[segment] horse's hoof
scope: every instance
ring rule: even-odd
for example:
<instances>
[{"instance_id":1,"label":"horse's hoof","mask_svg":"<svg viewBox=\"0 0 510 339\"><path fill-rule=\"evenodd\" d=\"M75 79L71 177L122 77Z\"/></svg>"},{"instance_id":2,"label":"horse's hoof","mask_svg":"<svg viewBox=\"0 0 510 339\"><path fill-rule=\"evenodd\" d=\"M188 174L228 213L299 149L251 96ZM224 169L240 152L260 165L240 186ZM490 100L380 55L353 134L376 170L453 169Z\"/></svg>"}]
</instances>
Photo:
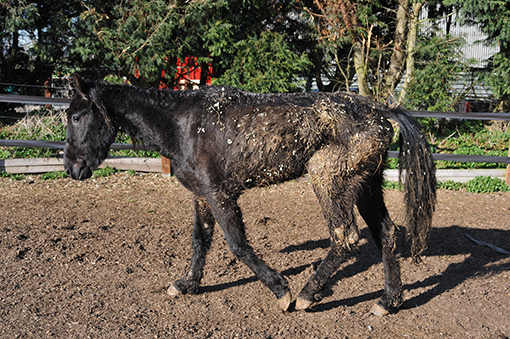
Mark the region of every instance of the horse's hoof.
<instances>
[{"instance_id":1,"label":"horse's hoof","mask_svg":"<svg viewBox=\"0 0 510 339\"><path fill-rule=\"evenodd\" d=\"M386 315L389 314L389 311L384 308L384 307L377 303L373 306L371 313L372 312L375 316L381 317Z\"/></svg>"},{"instance_id":2,"label":"horse's hoof","mask_svg":"<svg viewBox=\"0 0 510 339\"><path fill-rule=\"evenodd\" d=\"M168 289L167 292L168 295L173 296L181 295L183 293L177 289L174 285L173 283Z\"/></svg>"},{"instance_id":3,"label":"horse's hoof","mask_svg":"<svg viewBox=\"0 0 510 339\"><path fill-rule=\"evenodd\" d=\"M287 291L285 295L277 300L278 306L283 312L287 311L290 305L292 297L290 291Z\"/></svg>"},{"instance_id":4,"label":"horse's hoof","mask_svg":"<svg viewBox=\"0 0 510 339\"><path fill-rule=\"evenodd\" d=\"M296 304L295 309L298 310L304 310L310 308L311 304L312 306L313 301L300 298L299 296L296 301Z\"/></svg>"}]
</instances>

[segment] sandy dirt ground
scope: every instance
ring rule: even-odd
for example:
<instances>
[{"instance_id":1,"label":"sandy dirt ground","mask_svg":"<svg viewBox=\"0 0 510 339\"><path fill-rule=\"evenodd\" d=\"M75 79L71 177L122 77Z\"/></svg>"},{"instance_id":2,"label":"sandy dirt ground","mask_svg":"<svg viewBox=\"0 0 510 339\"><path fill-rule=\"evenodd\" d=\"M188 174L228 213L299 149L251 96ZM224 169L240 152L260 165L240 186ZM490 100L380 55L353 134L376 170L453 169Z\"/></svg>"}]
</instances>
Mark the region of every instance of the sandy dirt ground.
<instances>
[{"instance_id":1,"label":"sandy dirt ground","mask_svg":"<svg viewBox=\"0 0 510 339\"><path fill-rule=\"evenodd\" d=\"M167 287L186 272L191 255L192 196L173 178L165 178L152 174L118 175L79 182L69 179L43 180L37 175L17 182L0 177L0 337L6 338L502 338L510 337L510 257L467 239L467 235L510 251L510 193L480 194L439 190L437 210L428 248L419 266L404 254L400 260L406 300L400 312L380 318L370 314L370 309L381 295L384 284L380 257L363 221L359 221L361 241L321 295L322 300L308 311L279 312L274 297L229 250L218 226L206 265L203 283L197 294L171 297L166 294ZM326 254L329 244L326 227L307 177L280 185L250 190L240 199L250 242L260 256L287 278L294 297L298 294L314 268ZM398 223L402 220L402 192L390 190L385 195L393 219Z\"/></svg>"}]
</instances>

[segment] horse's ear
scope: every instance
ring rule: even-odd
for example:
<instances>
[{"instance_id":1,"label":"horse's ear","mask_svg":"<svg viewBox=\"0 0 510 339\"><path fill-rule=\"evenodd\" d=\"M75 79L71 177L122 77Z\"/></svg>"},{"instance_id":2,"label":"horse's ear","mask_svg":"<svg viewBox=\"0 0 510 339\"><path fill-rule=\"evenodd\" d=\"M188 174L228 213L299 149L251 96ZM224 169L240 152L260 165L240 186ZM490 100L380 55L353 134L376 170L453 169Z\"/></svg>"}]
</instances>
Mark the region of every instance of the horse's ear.
<instances>
[{"instance_id":1,"label":"horse's ear","mask_svg":"<svg viewBox=\"0 0 510 339\"><path fill-rule=\"evenodd\" d=\"M90 88L89 86L81 76L76 73L75 72L72 76L74 82L77 90L84 98L87 98L89 94L90 90Z\"/></svg>"}]
</instances>

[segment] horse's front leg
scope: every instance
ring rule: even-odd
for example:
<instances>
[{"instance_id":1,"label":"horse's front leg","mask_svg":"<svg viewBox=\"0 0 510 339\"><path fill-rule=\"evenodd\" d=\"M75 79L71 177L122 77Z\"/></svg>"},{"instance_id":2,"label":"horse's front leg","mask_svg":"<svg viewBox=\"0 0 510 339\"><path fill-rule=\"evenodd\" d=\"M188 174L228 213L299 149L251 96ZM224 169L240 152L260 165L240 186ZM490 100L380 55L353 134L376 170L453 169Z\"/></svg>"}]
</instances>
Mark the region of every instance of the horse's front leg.
<instances>
[{"instance_id":1,"label":"horse's front leg","mask_svg":"<svg viewBox=\"0 0 510 339\"><path fill-rule=\"evenodd\" d=\"M255 254L246 237L242 214L240 208L237 203L237 197L221 192L216 192L207 197L213 213L225 236L228 245L235 256L249 267L256 275L260 281L274 293L278 300L278 307L284 311L288 310L291 300L291 294L286 280L279 273L272 269L260 258Z\"/></svg>"},{"instance_id":2,"label":"horse's front leg","mask_svg":"<svg viewBox=\"0 0 510 339\"><path fill-rule=\"evenodd\" d=\"M175 295L187 293L195 293L199 286L203 273L203 269L205 262L207 251L210 249L215 221L211 210L206 200L202 197L195 195L194 198L194 218L193 241L193 254L189 270L185 277L175 282L169 287L167 291L169 295Z\"/></svg>"}]
</instances>

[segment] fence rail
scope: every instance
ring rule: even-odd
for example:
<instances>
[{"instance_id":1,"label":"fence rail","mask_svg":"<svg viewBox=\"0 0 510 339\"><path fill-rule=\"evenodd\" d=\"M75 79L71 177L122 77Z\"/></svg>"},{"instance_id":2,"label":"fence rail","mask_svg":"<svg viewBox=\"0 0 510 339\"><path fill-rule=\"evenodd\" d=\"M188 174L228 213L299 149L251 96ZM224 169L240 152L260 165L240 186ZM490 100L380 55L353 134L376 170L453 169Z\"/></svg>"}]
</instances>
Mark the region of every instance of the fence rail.
<instances>
[{"instance_id":1,"label":"fence rail","mask_svg":"<svg viewBox=\"0 0 510 339\"><path fill-rule=\"evenodd\" d=\"M410 115L414 117L442 118L454 119L471 120L510 120L510 113L498 113L476 112L444 112L422 111L409 111Z\"/></svg>"},{"instance_id":2,"label":"fence rail","mask_svg":"<svg viewBox=\"0 0 510 339\"><path fill-rule=\"evenodd\" d=\"M0 159L0 171L12 173L24 173L22 174L35 173L59 172L64 170L62 156L59 156L51 158L32 158L10 159ZM158 158L142 158L118 157L108 156L98 168L113 167L119 170L132 170L140 172L162 172L162 161Z\"/></svg>"},{"instance_id":3,"label":"fence rail","mask_svg":"<svg viewBox=\"0 0 510 339\"><path fill-rule=\"evenodd\" d=\"M442 118L470 120L510 120L510 113L462 112L440 112L418 111L409 111L410 115L417 117ZM433 153L434 160L445 161L499 163L508 164L507 172L507 176L510 177L510 149L508 157L500 156L468 155ZM68 106L72 100L68 98L58 98L31 96L0 94L0 102L16 103L40 105ZM14 147L51 148L64 149L64 142L56 141L9 140L0 140L0 146ZM135 150L151 150L142 144L129 144L113 143L111 149L122 150L130 149ZM394 151L389 151L389 157L394 158L398 157L398 152Z\"/></svg>"},{"instance_id":4,"label":"fence rail","mask_svg":"<svg viewBox=\"0 0 510 339\"><path fill-rule=\"evenodd\" d=\"M31 104L36 105L47 105L64 106L68 106L72 100L68 98L57 98L37 96L12 95L6 94L0 94L0 102L13 103Z\"/></svg>"},{"instance_id":5,"label":"fence rail","mask_svg":"<svg viewBox=\"0 0 510 339\"><path fill-rule=\"evenodd\" d=\"M0 146L7 147L15 147L38 148L46 148L63 149L66 143L62 141L53 141L31 140L12 140L0 139ZM139 150L148 151L152 150L152 149L142 144L113 143L110 148L114 150L133 150L137 151Z\"/></svg>"},{"instance_id":6,"label":"fence rail","mask_svg":"<svg viewBox=\"0 0 510 339\"><path fill-rule=\"evenodd\" d=\"M498 156L470 155L450 154L433 153L434 160L443 161L473 162L480 163L497 163L510 164L510 157ZM12 140L0 139L0 146L7 147L45 148L63 149L65 144L63 141L51 141L29 140ZM114 150L142 150L149 151L153 149L142 144L113 143L110 148ZM388 153L390 158L398 158L398 151L389 151Z\"/></svg>"}]
</instances>

